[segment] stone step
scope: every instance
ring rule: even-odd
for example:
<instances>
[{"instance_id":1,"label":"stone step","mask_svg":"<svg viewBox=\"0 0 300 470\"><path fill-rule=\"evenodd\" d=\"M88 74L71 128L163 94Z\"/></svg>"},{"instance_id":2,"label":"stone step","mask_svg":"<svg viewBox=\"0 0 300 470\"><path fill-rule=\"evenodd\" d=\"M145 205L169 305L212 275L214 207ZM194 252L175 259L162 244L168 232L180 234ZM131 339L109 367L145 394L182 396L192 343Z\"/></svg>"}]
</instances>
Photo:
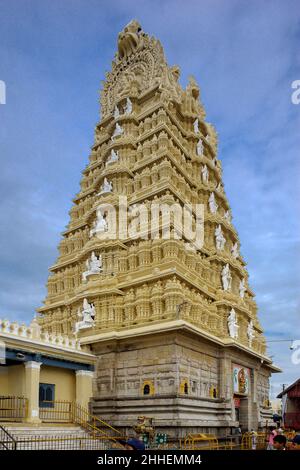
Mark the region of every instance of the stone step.
<instances>
[{"instance_id":1,"label":"stone step","mask_svg":"<svg viewBox=\"0 0 300 470\"><path fill-rule=\"evenodd\" d=\"M102 440L94 440L85 430L78 426L57 426L38 426L34 427L30 426L5 426L5 428L14 438L17 442L17 450L49 450L53 449L60 450L98 450L110 448L110 443Z\"/></svg>"}]
</instances>

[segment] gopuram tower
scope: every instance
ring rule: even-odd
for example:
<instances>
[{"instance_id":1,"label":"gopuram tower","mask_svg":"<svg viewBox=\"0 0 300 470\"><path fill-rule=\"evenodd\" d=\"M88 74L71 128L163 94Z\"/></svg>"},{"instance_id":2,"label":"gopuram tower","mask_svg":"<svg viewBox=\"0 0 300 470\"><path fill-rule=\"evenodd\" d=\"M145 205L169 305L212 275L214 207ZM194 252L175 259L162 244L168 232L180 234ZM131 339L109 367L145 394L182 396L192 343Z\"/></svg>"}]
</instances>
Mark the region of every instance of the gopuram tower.
<instances>
[{"instance_id":1,"label":"gopuram tower","mask_svg":"<svg viewBox=\"0 0 300 470\"><path fill-rule=\"evenodd\" d=\"M59 255L48 281L48 294L43 306L38 310L40 326L49 333L75 335L98 357L90 406L93 413L116 426L124 429L132 426L140 414L153 417L156 428L178 437L191 432L223 432L236 425L246 429L262 427L271 413L269 402L269 378L271 373L278 370L267 356L264 336L257 315L257 307L248 280L246 265L240 253L240 242L232 221L231 211L223 186L221 162L217 157L217 135L213 126L206 122L198 85L192 77L184 90L178 82L180 71L178 66L168 67L160 41L143 32L137 21L132 21L118 36L118 51L104 82L101 94L101 118L95 129L95 140L81 180L81 188L70 211L70 220L59 246Z\"/></svg>"}]
</instances>

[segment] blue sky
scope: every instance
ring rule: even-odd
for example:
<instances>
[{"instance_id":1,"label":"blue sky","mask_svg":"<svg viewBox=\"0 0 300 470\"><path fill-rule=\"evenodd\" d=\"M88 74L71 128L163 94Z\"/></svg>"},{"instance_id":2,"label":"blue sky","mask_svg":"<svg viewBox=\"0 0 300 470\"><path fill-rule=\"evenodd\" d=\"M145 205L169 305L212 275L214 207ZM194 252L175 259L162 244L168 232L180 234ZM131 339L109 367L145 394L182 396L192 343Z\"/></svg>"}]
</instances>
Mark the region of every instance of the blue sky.
<instances>
[{"instance_id":1,"label":"blue sky","mask_svg":"<svg viewBox=\"0 0 300 470\"><path fill-rule=\"evenodd\" d=\"M7 89L7 105L0 105L0 202L1 216L0 237L0 317L28 321L44 298L49 266L55 262L60 234L67 223L72 197L78 192L81 172L86 165L95 125L99 118L99 89L116 51L117 34L133 18L137 18L145 31L159 38L163 44L168 63L181 66L181 83L185 85L190 74L194 75L199 83L208 121L214 123L219 135L219 157L223 163L225 188L242 245L241 251L248 264L250 283L256 295L261 322L269 339L300 338L299 303L300 254L299 191L300 107L291 103L291 83L300 77L300 1L226 0L138 0L115 1L87 0L0 0L0 80L5 81ZM289 383L300 376L300 366L292 365L289 343L268 343L275 362L284 369L284 373L274 375L272 382L272 393L277 393L282 383Z\"/></svg>"}]
</instances>

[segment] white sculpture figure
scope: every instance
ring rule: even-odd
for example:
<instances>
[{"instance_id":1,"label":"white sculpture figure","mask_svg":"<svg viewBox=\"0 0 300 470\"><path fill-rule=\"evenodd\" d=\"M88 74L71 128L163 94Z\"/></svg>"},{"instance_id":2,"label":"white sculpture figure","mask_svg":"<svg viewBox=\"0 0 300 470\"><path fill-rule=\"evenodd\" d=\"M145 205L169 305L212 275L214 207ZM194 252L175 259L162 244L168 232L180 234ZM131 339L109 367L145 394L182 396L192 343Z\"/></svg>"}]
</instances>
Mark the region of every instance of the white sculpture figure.
<instances>
[{"instance_id":1,"label":"white sculpture figure","mask_svg":"<svg viewBox=\"0 0 300 470\"><path fill-rule=\"evenodd\" d=\"M237 322L237 318L235 310L232 308L228 317L227 324L228 322L228 328L230 337L234 339L237 339L238 337L238 332L239 326Z\"/></svg>"},{"instance_id":2,"label":"white sculpture figure","mask_svg":"<svg viewBox=\"0 0 300 470\"><path fill-rule=\"evenodd\" d=\"M83 310L78 309L78 317L82 320L75 323L75 335L79 330L87 328L91 328L94 324L95 312L95 308L93 304L89 304L86 298L83 301Z\"/></svg>"},{"instance_id":3,"label":"white sculpture figure","mask_svg":"<svg viewBox=\"0 0 300 470\"><path fill-rule=\"evenodd\" d=\"M226 242L226 240L223 234L222 229L220 224L216 227L215 231L215 235L216 245L217 250L223 250Z\"/></svg>"},{"instance_id":4,"label":"white sculpture figure","mask_svg":"<svg viewBox=\"0 0 300 470\"><path fill-rule=\"evenodd\" d=\"M114 119L117 119L120 115L119 109L117 105L116 105L114 109Z\"/></svg>"},{"instance_id":5,"label":"white sculpture figure","mask_svg":"<svg viewBox=\"0 0 300 470\"><path fill-rule=\"evenodd\" d=\"M114 131L112 135L112 140L114 140L114 138L123 134L124 132L123 128L117 123L116 122L116 126Z\"/></svg>"},{"instance_id":6,"label":"white sculpture figure","mask_svg":"<svg viewBox=\"0 0 300 470\"><path fill-rule=\"evenodd\" d=\"M227 222L231 222L231 215L229 210L227 210L224 215L224 217Z\"/></svg>"},{"instance_id":7,"label":"white sculpture figure","mask_svg":"<svg viewBox=\"0 0 300 470\"><path fill-rule=\"evenodd\" d=\"M203 183L207 183L208 182L209 174L208 170L207 165L203 165L205 166L202 166L201 172L202 178Z\"/></svg>"},{"instance_id":8,"label":"white sculpture figure","mask_svg":"<svg viewBox=\"0 0 300 470\"><path fill-rule=\"evenodd\" d=\"M87 270L82 273L82 277L83 281L86 281L88 275L97 274L102 272L102 258L101 254L98 259L94 252L92 252L91 257L91 259L86 261L86 264Z\"/></svg>"},{"instance_id":9,"label":"white sculpture figure","mask_svg":"<svg viewBox=\"0 0 300 470\"><path fill-rule=\"evenodd\" d=\"M221 273L222 279L223 289L226 291L231 290L231 287L232 279L230 271L229 265L228 263L223 267L222 271L222 275Z\"/></svg>"},{"instance_id":10,"label":"white sculpture figure","mask_svg":"<svg viewBox=\"0 0 300 470\"><path fill-rule=\"evenodd\" d=\"M218 208L218 204L216 202L215 197L213 191L210 195L209 200L209 204L210 212L214 214L216 213Z\"/></svg>"},{"instance_id":11,"label":"white sculpture figure","mask_svg":"<svg viewBox=\"0 0 300 470\"><path fill-rule=\"evenodd\" d=\"M133 106L132 108L132 103L129 97L127 97L126 104L124 108L124 112L127 116L128 115L132 113Z\"/></svg>"},{"instance_id":12,"label":"white sculpture figure","mask_svg":"<svg viewBox=\"0 0 300 470\"><path fill-rule=\"evenodd\" d=\"M245 293L247 289L246 290L245 282L244 278L240 281L239 288L239 293L241 298L244 298Z\"/></svg>"},{"instance_id":13,"label":"white sculpture figure","mask_svg":"<svg viewBox=\"0 0 300 470\"><path fill-rule=\"evenodd\" d=\"M249 343L249 347L252 347L252 343L255 336L254 328L253 326L253 322L251 319L249 323L248 322L247 333Z\"/></svg>"},{"instance_id":14,"label":"white sculpture figure","mask_svg":"<svg viewBox=\"0 0 300 470\"><path fill-rule=\"evenodd\" d=\"M197 135L199 132L199 122L198 117L194 122L194 124L193 122L194 131Z\"/></svg>"},{"instance_id":15,"label":"white sculpture figure","mask_svg":"<svg viewBox=\"0 0 300 470\"><path fill-rule=\"evenodd\" d=\"M116 151L113 149L112 149L109 157L106 162L106 166L110 164L111 163L118 161L119 157L118 155L118 151Z\"/></svg>"},{"instance_id":16,"label":"white sculpture figure","mask_svg":"<svg viewBox=\"0 0 300 470\"><path fill-rule=\"evenodd\" d=\"M100 193L98 193L99 195L104 193L111 192L112 192L113 186L112 188L112 183L108 181L106 177L105 177L102 185Z\"/></svg>"},{"instance_id":17,"label":"white sculpture figure","mask_svg":"<svg viewBox=\"0 0 300 470\"><path fill-rule=\"evenodd\" d=\"M200 138L197 144L196 151L196 152L198 156L202 156L203 154L203 144L201 138Z\"/></svg>"},{"instance_id":18,"label":"white sculpture figure","mask_svg":"<svg viewBox=\"0 0 300 470\"><path fill-rule=\"evenodd\" d=\"M99 209L97 209L97 217L93 227L90 231L90 237L97 233L102 233L108 231L108 224L106 220L106 216L103 216L101 210Z\"/></svg>"},{"instance_id":19,"label":"white sculpture figure","mask_svg":"<svg viewBox=\"0 0 300 470\"><path fill-rule=\"evenodd\" d=\"M210 140L210 137L208 133L206 136L207 137L205 137L207 142L211 141Z\"/></svg>"},{"instance_id":20,"label":"white sculpture figure","mask_svg":"<svg viewBox=\"0 0 300 470\"><path fill-rule=\"evenodd\" d=\"M238 249L238 243L236 242L233 246L232 244L231 253L232 255L235 259L238 258L239 254Z\"/></svg>"}]
</instances>

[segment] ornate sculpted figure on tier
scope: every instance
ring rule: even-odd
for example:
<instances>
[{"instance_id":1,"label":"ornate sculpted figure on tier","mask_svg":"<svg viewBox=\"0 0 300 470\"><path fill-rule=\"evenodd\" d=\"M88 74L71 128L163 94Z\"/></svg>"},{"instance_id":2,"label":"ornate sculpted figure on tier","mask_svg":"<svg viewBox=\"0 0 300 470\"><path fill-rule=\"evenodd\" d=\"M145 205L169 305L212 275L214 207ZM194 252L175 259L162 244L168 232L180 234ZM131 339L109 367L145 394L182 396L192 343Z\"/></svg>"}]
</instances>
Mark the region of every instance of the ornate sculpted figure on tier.
<instances>
[{"instance_id":1,"label":"ornate sculpted figure on tier","mask_svg":"<svg viewBox=\"0 0 300 470\"><path fill-rule=\"evenodd\" d=\"M210 194L209 201L209 205L210 211L213 215L214 214L216 213L218 209L218 205L215 199L215 196L213 192Z\"/></svg>"},{"instance_id":2,"label":"ornate sculpted figure on tier","mask_svg":"<svg viewBox=\"0 0 300 470\"><path fill-rule=\"evenodd\" d=\"M124 113L127 115L131 114L133 109L132 104L132 103L129 97L127 97L126 102L126 104L124 108Z\"/></svg>"},{"instance_id":3,"label":"ornate sculpted figure on tier","mask_svg":"<svg viewBox=\"0 0 300 470\"><path fill-rule=\"evenodd\" d=\"M95 308L93 304L89 304L86 298L83 301L83 309L82 311L78 310L78 317L82 319L76 323L75 326L75 333L76 335L79 331L79 330L93 327L95 322L94 323L95 315Z\"/></svg>"},{"instance_id":4,"label":"ornate sculpted figure on tier","mask_svg":"<svg viewBox=\"0 0 300 470\"><path fill-rule=\"evenodd\" d=\"M223 234L222 229L220 224L216 227L215 231L216 249L219 250L223 250L226 242L226 240Z\"/></svg>"},{"instance_id":5,"label":"ornate sculpted figure on tier","mask_svg":"<svg viewBox=\"0 0 300 470\"><path fill-rule=\"evenodd\" d=\"M231 287L232 279L230 271L229 264L227 263L223 268L221 278L222 276L222 281L223 289L226 291L231 290Z\"/></svg>"},{"instance_id":6,"label":"ornate sculpted figure on tier","mask_svg":"<svg viewBox=\"0 0 300 470\"><path fill-rule=\"evenodd\" d=\"M232 253L233 258L236 258L234 259L238 258L239 255L238 244L236 241L232 246L231 251L231 255Z\"/></svg>"},{"instance_id":7,"label":"ornate sculpted figure on tier","mask_svg":"<svg viewBox=\"0 0 300 470\"><path fill-rule=\"evenodd\" d=\"M250 322L248 324L247 330L247 334L249 345L249 347L252 347L252 343L254 338L255 338L255 334L253 325L253 321L251 319Z\"/></svg>"},{"instance_id":8,"label":"ornate sculpted figure on tier","mask_svg":"<svg viewBox=\"0 0 300 470\"><path fill-rule=\"evenodd\" d=\"M106 162L106 166L119 160L119 158L118 151L116 151L113 149L112 149L110 154L109 157Z\"/></svg>"},{"instance_id":9,"label":"ornate sculpted figure on tier","mask_svg":"<svg viewBox=\"0 0 300 470\"><path fill-rule=\"evenodd\" d=\"M236 339L238 338L238 333L239 327L235 310L232 308L228 317L228 322L227 320L228 326L229 334L231 338Z\"/></svg>"},{"instance_id":10,"label":"ornate sculpted figure on tier","mask_svg":"<svg viewBox=\"0 0 300 470\"><path fill-rule=\"evenodd\" d=\"M239 288L239 293L241 298L244 298L245 294L245 293L247 289L245 285L245 281L244 278L240 281Z\"/></svg>"},{"instance_id":11,"label":"ornate sculpted figure on tier","mask_svg":"<svg viewBox=\"0 0 300 470\"><path fill-rule=\"evenodd\" d=\"M104 193L111 192L112 192L113 188L112 183L108 181L106 177L105 177L102 185L101 190L99 193L99 195Z\"/></svg>"},{"instance_id":12,"label":"ornate sculpted figure on tier","mask_svg":"<svg viewBox=\"0 0 300 470\"><path fill-rule=\"evenodd\" d=\"M203 146L202 139L200 138L197 144L196 151L196 152L198 156L202 156L203 154L204 147Z\"/></svg>"},{"instance_id":13,"label":"ornate sculpted figure on tier","mask_svg":"<svg viewBox=\"0 0 300 470\"><path fill-rule=\"evenodd\" d=\"M198 118L194 121L193 125L194 131L195 134L199 134L200 130L199 132L199 122Z\"/></svg>"},{"instance_id":14,"label":"ornate sculpted figure on tier","mask_svg":"<svg viewBox=\"0 0 300 470\"><path fill-rule=\"evenodd\" d=\"M97 217L93 227L90 231L90 237L98 233L108 232L108 223L106 220L106 215L102 215L101 209L97 209Z\"/></svg>"},{"instance_id":15,"label":"ornate sculpted figure on tier","mask_svg":"<svg viewBox=\"0 0 300 470\"><path fill-rule=\"evenodd\" d=\"M209 174L208 169L206 164L204 165L203 165L201 170L202 180L203 183L207 183L208 182Z\"/></svg>"},{"instance_id":16,"label":"ornate sculpted figure on tier","mask_svg":"<svg viewBox=\"0 0 300 470\"><path fill-rule=\"evenodd\" d=\"M141 50L144 44L141 26L136 20L133 20L125 27L123 31L119 33L118 40L118 54L120 59L127 58L132 54L137 51Z\"/></svg>"},{"instance_id":17,"label":"ornate sculpted figure on tier","mask_svg":"<svg viewBox=\"0 0 300 470\"><path fill-rule=\"evenodd\" d=\"M114 119L116 119L120 116L120 112L118 106L116 105L114 109Z\"/></svg>"},{"instance_id":18,"label":"ornate sculpted figure on tier","mask_svg":"<svg viewBox=\"0 0 300 470\"><path fill-rule=\"evenodd\" d=\"M113 141L116 137L117 137L123 134L124 132L123 128L117 123L116 122L116 126L111 138L112 138Z\"/></svg>"},{"instance_id":19,"label":"ornate sculpted figure on tier","mask_svg":"<svg viewBox=\"0 0 300 470\"><path fill-rule=\"evenodd\" d=\"M94 252L94 250L91 255L91 256L90 260L87 260L86 263L87 270L86 271L82 273L82 277L83 281L87 281L86 280L89 275L101 273L102 271L102 256L100 255L98 259Z\"/></svg>"}]
</instances>

